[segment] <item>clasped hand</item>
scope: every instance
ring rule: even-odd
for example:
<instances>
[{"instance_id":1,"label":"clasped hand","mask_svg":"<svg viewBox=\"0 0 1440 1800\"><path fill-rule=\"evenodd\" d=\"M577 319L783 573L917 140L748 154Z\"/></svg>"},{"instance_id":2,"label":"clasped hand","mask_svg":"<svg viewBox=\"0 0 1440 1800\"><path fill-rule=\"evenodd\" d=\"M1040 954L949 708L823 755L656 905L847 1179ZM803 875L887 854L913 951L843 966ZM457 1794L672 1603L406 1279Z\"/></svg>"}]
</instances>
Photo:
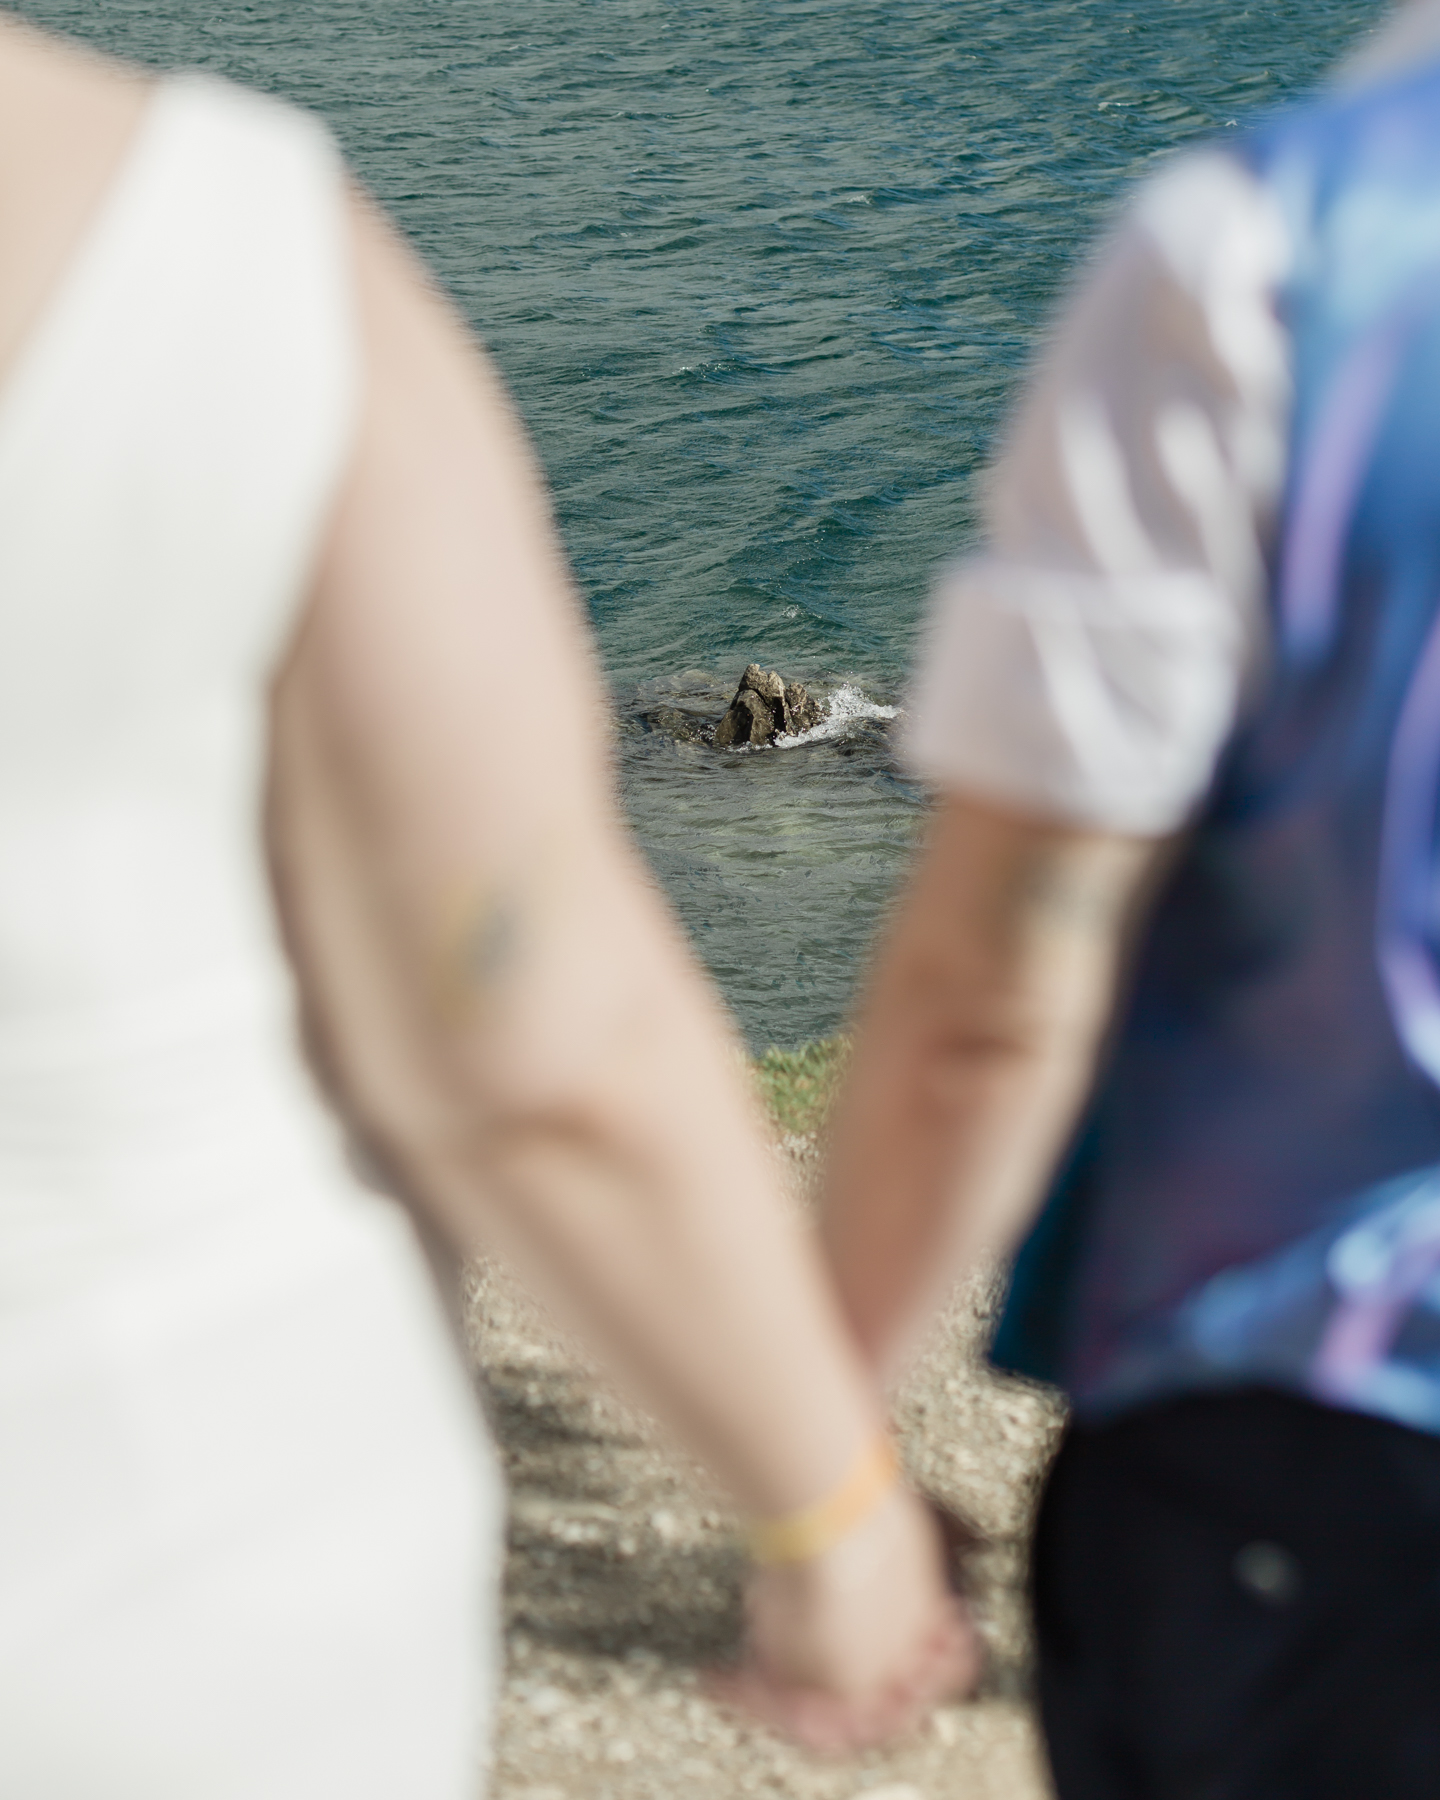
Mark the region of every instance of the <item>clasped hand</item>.
<instances>
[{"instance_id":1,"label":"clasped hand","mask_svg":"<svg viewBox=\"0 0 1440 1800\"><path fill-rule=\"evenodd\" d=\"M878 1745L912 1728L935 1706L971 1691L980 1671L979 1642L963 1601L948 1589L940 1531L930 1510L910 1491L897 1486L857 1528L821 1555L804 1562L758 1569L747 1590L748 1637L745 1657L738 1670L711 1676L709 1690L718 1698L818 1753L841 1754Z\"/></svg>"}]
</instances>

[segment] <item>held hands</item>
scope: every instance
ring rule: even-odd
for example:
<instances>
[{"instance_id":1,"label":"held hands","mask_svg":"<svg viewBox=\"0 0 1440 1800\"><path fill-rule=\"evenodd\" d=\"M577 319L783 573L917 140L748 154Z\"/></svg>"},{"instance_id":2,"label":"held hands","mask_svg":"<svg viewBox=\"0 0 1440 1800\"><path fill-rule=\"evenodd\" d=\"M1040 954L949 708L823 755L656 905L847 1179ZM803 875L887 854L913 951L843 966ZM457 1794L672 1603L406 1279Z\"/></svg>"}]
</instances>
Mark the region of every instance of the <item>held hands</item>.
<instances>
[{"instance_id":1,"label":"held hands","mask_svg":"<svg viewBox=\"0 0 1440 1800\"><path fill-rule=\"evenodd\" d=\"M815 1751L837 1754L876 1745L913 1727L933 1706L968 1693L979 1675L979 1644L962 1602L948 1590L940 1532L931 1512L917 1496L895 1483L854 1527L814 1557L762 1566L753 1576L747 1598L750 1645L740 1670L711 1678L715 1695Z\"/></svg>"}]
</instances>

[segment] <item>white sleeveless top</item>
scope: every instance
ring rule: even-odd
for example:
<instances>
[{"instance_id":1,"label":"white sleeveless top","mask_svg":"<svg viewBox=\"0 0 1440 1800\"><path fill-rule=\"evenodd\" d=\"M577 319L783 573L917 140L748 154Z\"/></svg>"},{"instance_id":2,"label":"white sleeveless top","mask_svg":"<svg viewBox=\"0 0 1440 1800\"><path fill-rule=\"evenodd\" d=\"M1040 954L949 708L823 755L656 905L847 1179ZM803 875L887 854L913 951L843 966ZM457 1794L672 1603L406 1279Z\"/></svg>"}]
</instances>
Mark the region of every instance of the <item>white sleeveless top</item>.
<instances>
[{"instance_id":1,"label":"white sleeveless top","mask_svg":"<svg viewBox=\"0 0 1440 1800\"><path fill-rule=\"evenodd\" d=\"M360 378L340 162L325 132L296 112L202 77L162 81L101 212L0 393L0 1793L76 1795L469 1795L489 1679L499 1488L407 1223L357 1187L299 1052L293 984L279 941L261 838L269 679L286 647L355 433Z\"/></svg>"},{"instance_id":2,"label":"white sleeveless top","mask_svg":"<svg viewBox=\"0 0 1440 1800\"><path fill-rule=\"evenodd\" d=\"M256 1107L291 1155L329 1154L329 1137L293 1049L291 982L280 951L259 840L268 680L292 628L355 423L357 360L334 150L309 120L219 84L188 77L161 84L109 197L43 323L0 392L0 1295L196 1206L224 1206L276 1146L256 1125Z\"/></svg>"}]
</instances>

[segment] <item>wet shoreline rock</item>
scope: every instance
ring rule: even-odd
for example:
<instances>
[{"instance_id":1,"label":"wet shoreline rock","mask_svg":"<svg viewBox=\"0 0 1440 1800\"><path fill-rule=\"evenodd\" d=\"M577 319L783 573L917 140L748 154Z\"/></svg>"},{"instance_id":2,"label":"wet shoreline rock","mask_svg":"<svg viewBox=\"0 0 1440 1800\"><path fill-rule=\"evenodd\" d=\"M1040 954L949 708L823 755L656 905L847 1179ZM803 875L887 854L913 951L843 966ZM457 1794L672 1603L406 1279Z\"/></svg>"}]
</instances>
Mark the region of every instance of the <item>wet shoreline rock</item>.
<instances>
[{"instance_id":1,"label":"wet shoreline rock","mask_svg":"<svg viewBox=\"0 0 1440 1800\"><path fill-rule=\"evenodd\" d=\"M773 743L778 737L796 735L817 726L823 715L823 708L798 681L787 682L776 672L752 663L745 668L732 703L716 726L713 740L716 747L760 747Z\"/></svg>"}]
</instances>

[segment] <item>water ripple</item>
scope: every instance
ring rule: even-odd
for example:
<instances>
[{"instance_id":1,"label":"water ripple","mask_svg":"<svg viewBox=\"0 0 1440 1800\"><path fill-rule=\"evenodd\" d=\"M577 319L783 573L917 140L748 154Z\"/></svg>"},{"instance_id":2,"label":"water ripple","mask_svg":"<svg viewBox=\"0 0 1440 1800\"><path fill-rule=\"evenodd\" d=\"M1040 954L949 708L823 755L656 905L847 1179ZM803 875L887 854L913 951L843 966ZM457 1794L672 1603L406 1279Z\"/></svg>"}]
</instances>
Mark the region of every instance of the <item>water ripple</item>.
<instances>
[{"instance_id":1,"label":"water ripple","mask_svg":"<svg viewBox=\"0 0 1440 1800\"><path fill-rule=\"evenodd\" d=\"M621 784L642 842L754 1043L791 1043L837 1025L921 815L921 796L896 773L882 722L782 756L725 757L644 726L675 671L706 669L703 703L718 714L748 660L895 704L929 574L973 533L976 476L1055 296L1125 183L1178 144L1253 116L1311 82L1346 42L1376 22L1373 0L791 0L111 0L20 0L20 10L145 60L198 62L276 90L326 113L364 176L394 209L501 362L538 443L617 695Z\"/></svg>"}]
</instances>

